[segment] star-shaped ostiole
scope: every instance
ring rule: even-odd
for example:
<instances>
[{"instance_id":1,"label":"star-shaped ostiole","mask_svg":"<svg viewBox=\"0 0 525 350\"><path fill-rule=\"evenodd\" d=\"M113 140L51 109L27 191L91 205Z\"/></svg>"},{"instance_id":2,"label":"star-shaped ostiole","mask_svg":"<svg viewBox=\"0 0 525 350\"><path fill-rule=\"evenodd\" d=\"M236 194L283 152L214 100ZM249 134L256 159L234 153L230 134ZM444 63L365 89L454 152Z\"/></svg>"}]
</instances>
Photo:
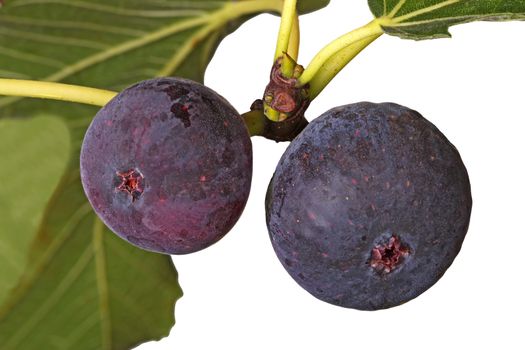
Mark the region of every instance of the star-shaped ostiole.
<instances>
[{"instance_id":1,"label":"star-shaped ostiole","mask_svg":"<svg viewBox=\"0 0 525 350\"><path fill-rule=\"evenodd\" d=\"M371 252L370 262L370 266L375 269L378 273L389 274L393 269L397 268L410 253L409 247L403 244L397 235L393 235L385 244L378 245L373 248Z\"/></svg>"},{"instance_id":2,"label":"star-shaped ostiole","mask_svg":"<svg viewBox=\"0 0 525 350\"><path fill-rule=\"evenodd\" d=\"M120 184L116 188L117 192L118 191L126 192L131 198L132 202L136 202L142 194L144 190L144 177L138 170L134 169L127 170L129 171L121 172L117 171L116 174L120 180Z\"/></svg>"}]
</instances>

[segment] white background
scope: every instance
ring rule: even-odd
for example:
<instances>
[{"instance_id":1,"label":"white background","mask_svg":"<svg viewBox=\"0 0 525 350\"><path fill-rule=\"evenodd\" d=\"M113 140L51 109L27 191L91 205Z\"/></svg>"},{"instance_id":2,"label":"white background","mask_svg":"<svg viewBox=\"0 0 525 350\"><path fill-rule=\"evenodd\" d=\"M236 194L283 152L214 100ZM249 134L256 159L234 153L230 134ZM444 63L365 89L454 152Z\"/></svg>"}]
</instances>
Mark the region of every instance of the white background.
<instances>
[{"instance_id":1,"label":"white background","mask_svg":"<svg viewBox=\"0 0 525 350\"><path fill-rule=\"evenodd\" d=\"M474 202L470 228L461 252L443 278L427 292L407 304L383 311L363 312L337 307L319 301L300 288L285 271L275 256L267 234L264 217L264 194L276 164L287 145L254 137L254 174L250 198L242 218L225 238L206 250L190 255L173 257L184 293L175 310L177 322L168 338L139 346L140 350L171 349L363 349L367 348L418 349L523 349L525 302L524 262L525 250L525 168L524 164L525 136L525 22L508 23L473 23L452 28L453 38L418 42L383 36L368 48L343 71L312 105L307 114L310 120L332 107L359 101L396 102L417 110L436 125L458 148L469 171ZM252 101L261 96L268 79L279 22L277 17L263 14L244 25L221 44L207 72L206 83L225 97L241 112L247 111ZM371 17L366 1L333 0L327 9L301 17L302 41L300 63L305 65L321 47L336 37L369 21Z\"/></svg>"}]
</instances>

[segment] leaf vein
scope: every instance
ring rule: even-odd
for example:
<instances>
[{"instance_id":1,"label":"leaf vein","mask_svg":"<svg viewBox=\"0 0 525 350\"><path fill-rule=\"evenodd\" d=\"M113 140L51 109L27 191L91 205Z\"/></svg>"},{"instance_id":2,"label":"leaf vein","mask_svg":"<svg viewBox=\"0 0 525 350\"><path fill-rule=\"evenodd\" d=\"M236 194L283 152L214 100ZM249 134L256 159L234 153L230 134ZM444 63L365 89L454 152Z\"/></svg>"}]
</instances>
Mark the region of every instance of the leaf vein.
<instances>
[{"instance_id":1,"label":"leaf vein","mask_svg":"<svg viewBox=\"0 0 525 350\"><path fill-rule=\"evenodd\" d=\"M141 30L122 27L117 27L104 24L105 25L89 22L80 22L57 20L50 21L41 19L32 19L21 17L2 15L2 22L7 23L25 25L33 27L36 26L41 27L63 29L84 30L121 35L125 35L133 37L137 37L148 33Z\"/></svg>"},{"instance_id":2,"label":"leaf vein","mask_svg":"<svg viewBox=\"0 0 525 350\"><path fill-rule=\"evenodd\" d=\"M109 46L105 44L87 40L72 38L57 37L49 35L23 31L5 28L0 28L0 34L2 34L20 39L30 40L43 43L47 43L59 45L67 45L87 48L94 49L107 49Z\"/></svg>"},{"instance_id":3,"label":"leaf vein","mask_svg":"<svg viewBox=\"0 0 525 350\"><path fill-rule=\"evenodd\" d=\"M4 77L5 78L9 78L26 79L30 79L30 76L17 72L7 70L3 69L0 69L0 76Z\"/></svg>"},{"instance_id":4,"label":"leaf vein","mask_svg":"<svg viewBox=\"0 0 525 350\"><path fill-rule=\"evenodd\" d=\"M106 270L107 269L104 245L103 243L104 225L96 216L94 218L92 238L93 242L93 251L95 259L95 271L99 300L101 329L102 349L105 350L110 350L112 347L111 322L109 306L109 301L108 282Z\"/></svg>"},{"instance_id":5,"label":"leaf vein","mask_svg":"<svg viewBox=\"0 0 525 350\"><path fill-rule=\"evenodd\" d=\"M88 245L78 259L64 278L41 305L31 313L22 325L13 333L10 336L5 343L6 348L16 348L20 343L31 331L49 312L59 301L73 283L77 280L88 265L92 258L93 254L91 247Z\"/></svg>"},{"instance_id":6,"label":"leaf vein","mask_svg":"<svg viewBox=\"0 0 525 350\"><path fill-rule=\"evenodd\" d=\"M75 329L68 334L67 338L65 338L61 341L55 341L56 345L63 349L79 349L81 344L78 346L74 346L77 341L94 327L96 326L100 318L99 313L95 311L89 316L85 317L84 321L76 325Z\"/></svg>"},{"instance_id":7,"label":"leaf vein","mask_svg":"<svg viewBox=\"0 0 525 350\"><path fill-rule=\"evenodd\" d=\"M126 262L132 269L145 275L151 275L151 272L141 264L137 262L137 260L132 258L134 257L130 254L128 254L128 250L122 249L122 245L118 244L113 240L108 240L106 244L112 247L112 252L119 257L122 261L126 261ZM168 281L168 276L163 276L166 277L158 280L167 286L171 286L171 282Z\"/></svg>"},{"instance_id":8,"label":"leaf vein","mask_svg":"<svg viewBox=\"0 0 525 350\"><path fill-rule=\"evenodd\" d=\"M192 35L187 38L181 46L177 47L173 56L168 61L160 71L155 75L160 76L168 76L172 74L177 70L184 61L190 54L194 48L208 36L217 26L215 23L211 23L211 24L203 27Z\"/></svg>"},{"instance_id":9,"label":"leaf vein","mask_svg":"<svg viewBox=\"0 0 525 350\"><path fill-rule=\"evenodd\" d=\"M423 20L410 22L398 23L389 24L388 27L408 27L438 22L442 22L451 21L456 22L456 20L461 23L462 22L467 22L471 20L482 20L486 18L490 19L494 18L494 15L488 14L483 16L479 15L469 15L450 17L446 17ZM509 17L515 14L508 13L508 14L503 13L496 16L502 18Z\"/></svg>"},{"instance_id":10,"label":"leaf vein","mask_svg":"<svg viewBox=\"0 0 525 350\"><path fill-rule=\"evenodd\" d=\"M54 59L49 58L34 54L19 51L14 49L10 49L6 47L0 47L0 54L8 57L33 63L39 64L56 68L61 68L65 66L65 63L59 61Z\"/></svg>"},{"instance_id":11,"label":"leaf vein","mask_svg":"<svg viewBox=\"0 0 525 350\"><path fill-rule=\"evenodd\" d=\"M43 80L48 81L56 82L73 75L81 71L99 63L132 50L137 49L153 42L157 41L181 31L185 30L206 22L207 17L197 17L197 18L181 21L160 29L139 38L124 42L116 46L89 56L63 68L55 73L44 78ZM7 97L0 100L0 108L19 100L19 98Z\"/></svg>"},{"instance_id":12,"label":"leaf vein","mask_svg":"<svg viewBox=\"0 0 525 350\"><path fill-rule=\"evenodd\" d=\"M437 4L417 10L402 16L394 18L393 21L397 23L405 21L423 14L429 13L442 8L448 6L452 5L461 1L462 0L447 0Z\"/></svg>"},{"instance_id":13,"label":"leaf vein","mask_svg":"<svg viewBox=\"0 0 525 350\"><path fill-rule=\"evenodd\" d=\"M74 229L81 221L85 216L91 212L91 207L89 203L85 203L72 214L69 221L67 221L63 228L48 248L40 257L34 265L21 278L20 282L17 287L17 293L0 308L0 321L7 315L13 305L25 296L38 278L39 274L50 262L56 253L67 240Z\"/></svg>"},{"instance_id":14,"label":"leaf vein","mask_svg":"<svg viewBox=\"0 0 525 350\"><path fill-rule=\"evenodd\" d=\"M79 8L121 16L155 18L173 18L177 17L200 16L207 12L201 10L181 9L173 10L169 11L165 10L140 10L121 8L110 6L86 2L80 1L52 0L22 0L13 4L11 7L21 7L31 5L49 5L53 4Z\"/></svg>"},{"instance_id":15,"label":"leaf vein","mask_svg":"<svg viewBox=\"0 0 525 350\"><path fill-rule=\"evenodd\" d=\"M392 10L388 15L387 17L391 18L395 17L395 15L399 12L406 2L406 0L399 0L395 7Z\"/></svg>"}]
</instances>

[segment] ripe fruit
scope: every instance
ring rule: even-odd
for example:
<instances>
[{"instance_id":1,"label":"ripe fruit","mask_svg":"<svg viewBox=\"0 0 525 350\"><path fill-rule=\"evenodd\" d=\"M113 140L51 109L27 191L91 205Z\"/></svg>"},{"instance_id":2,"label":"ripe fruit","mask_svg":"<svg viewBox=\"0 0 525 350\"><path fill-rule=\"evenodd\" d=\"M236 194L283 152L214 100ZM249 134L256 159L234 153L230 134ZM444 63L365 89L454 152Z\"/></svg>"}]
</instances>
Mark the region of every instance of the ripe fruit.
<instances>
[{"instance_id":1,"label":"ripe fruit","mask_svg":"<svg viewBox=\"0 0 525 350\"><path fill-rule=\"evenodd\" d=\"M267 193L267 224L274 249L283 266L300 285L317 298L336 305L365 310L383 309L401 304L419 295L435 283L450 265L459 251L468 227L471 209L470 185L467 172L456 149L437 128L416 112L402 106L391 104L359 103L332 109L313 121L290 145L280 160Z\"/></svg>"},{"instance_id":2,"label":"ripe fruit","mask_svg":"<svg viewBox=\"0 0 525 350\"><path fill-rule=\"evenodd\" d=\"M159 78L142 82L123 91L98 112L87 132L83 143L81 155L81 177L85 192L93 208L107 226L121 237L142 248L153 251L171 254L191 253L207 247L222 238L235 224L244 208L249 194L252 171L252 153L250 137L241 117L227 101L210 89L193 81L177 78Z\"/></svg>"}]
</instances>

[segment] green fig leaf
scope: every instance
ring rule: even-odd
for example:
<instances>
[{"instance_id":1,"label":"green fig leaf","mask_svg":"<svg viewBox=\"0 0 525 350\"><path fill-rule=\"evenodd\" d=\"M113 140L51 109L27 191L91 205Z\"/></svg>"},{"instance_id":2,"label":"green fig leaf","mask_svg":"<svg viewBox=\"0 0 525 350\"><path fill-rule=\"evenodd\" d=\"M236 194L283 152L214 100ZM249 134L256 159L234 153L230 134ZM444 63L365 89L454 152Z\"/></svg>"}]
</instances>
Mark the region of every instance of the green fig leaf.
<instances>
[{"instance_id":1,"label":"green fig leaf","mask_svg":"<svg viewBox=\"0 0 525 350\"><path fill-rule=\"evenodd\" d=\"M80 184L78 159L83 136L98 108L64 102L6 97L0 97L0 119L12 123L7 133L18 134L14 126L40 114L58 117L66 127L67 145L57 131L49 131L53 139L32 144L22 159L36 159L54 169L45 185L25 192L1 192L1 222L0 246L7 246L8 254L21 253L13 262L18 268L0 276L3 298L0 302L0 347L7 350L22 349L126 349L140 343L166 336L175 322L173 307L182 293L177 281L178 276L169 256L145 252L123 241L104 227L90 208ZM222 38L236 29L246 20L262 12L279 13L283 0L229 0L207 1L157 0L153 1L111 0L68 1L64 0L6 0L0 10L0 77L62 82L118 91L139 81L157 76L175 75L202 82L205 70ZM34 170L33 164L11 162L14 168L3 175L4 185L10 187L24 178L15 175ZM301 0L298 5L303 13L326 6L328 0ZM15 218L22 213L16 196L23 196L23 203L33 203L23 214L33 225L21 224ZM11 149L26 146L30 131L11 140ZM0 152L0 162L5 165L11 155ZM70 162L53 160L62 151ZM22 242L12 249L8 244L17 240ZM17 238L7 237L16 232Z\"/></svg>"},{"instance_id":2,"label":"green fig leaf","mask_svg":"<svg viewBox=\"0 0 525 350\"><path fill-rule=\"evenodd\" d=\"M36 230L42 217L47 201L51 195L67 165L69 154L69 135L67 127L57 118L43 116L32 119L24 120L0 119L0 158L2 162L2 170L0 176L0 213L0 305L17 282L26 267L27 255L33 237L30 233Z\"/></svg>"},{"instance_id":3,"label":"green fig leaf","mask_svg":"<svg viewBox=\"0 0 525 350\"><path fill-rule=\"evenodd\" d=\"M378 18L387 19L381 23L385 33L407 39L414 39L418 40L450 37L449 27L458 24L476 21L494 21L525 20L525 2L513 0L369 0L368 4L373 14Z\"/></svg>"}]
</instances>

